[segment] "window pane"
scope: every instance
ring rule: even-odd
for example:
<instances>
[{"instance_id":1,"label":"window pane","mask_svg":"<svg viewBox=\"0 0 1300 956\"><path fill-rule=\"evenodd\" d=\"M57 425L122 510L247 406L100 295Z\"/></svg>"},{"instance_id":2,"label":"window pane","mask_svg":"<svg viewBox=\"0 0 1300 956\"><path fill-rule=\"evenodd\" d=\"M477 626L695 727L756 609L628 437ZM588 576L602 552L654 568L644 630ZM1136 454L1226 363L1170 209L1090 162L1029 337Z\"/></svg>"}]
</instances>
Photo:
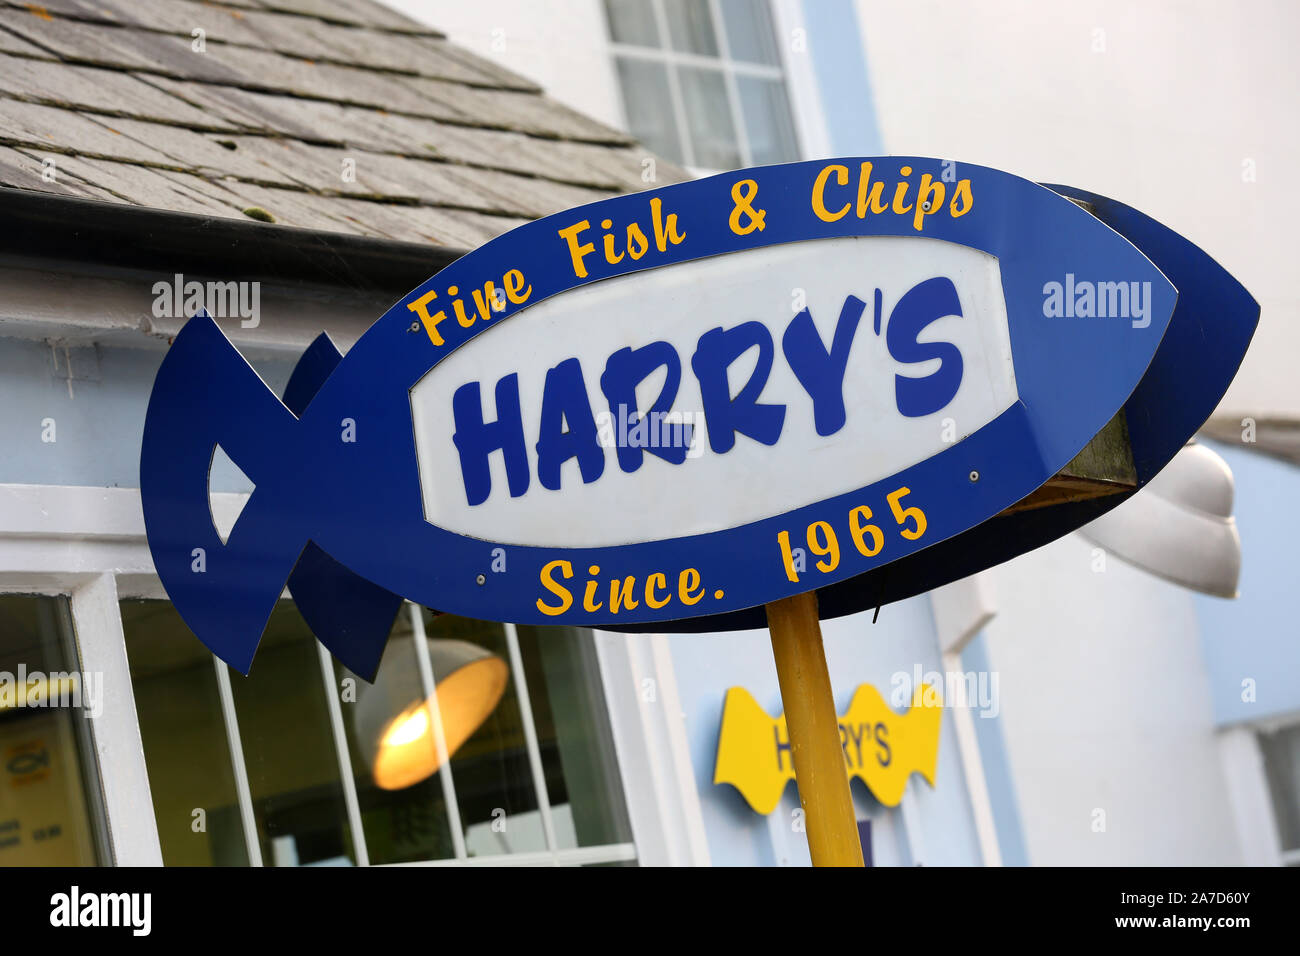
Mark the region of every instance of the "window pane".
<instances>
[{"instance_id":1,"label":"window pane","mask_svg":"<svg viewBox=\"0 0 1300 956\"><path fill-rule=\"evenodd\" d=\"M678 72L694 155L694 164L699 167L722 170L735 168L742 163L728 101L723 74L718 70L691 68L680 68Z\"/></svg>"},{"instance_id":2,"label":"window pane","mask_svg":"<svg viewBox=\"0 0 1300 956\"><path fill-rule=\"evenodd\" d=\"M335 662L334 667L341 692L343 718L370 862L379 864L453 858L455 854L449 815L436 765L436 748L431 736L412 742L419 752L415 754L429 769L395 781L390 763L379 764L382 736L414 701L423 697L410 617L405 606L397 616L374 684L360 679ZM395 697L409 696L407 703L396 704Z\"/></svg>"},{"instance_id":3,"label":"window pane","mask_svg":"<svg viewBox=\"0 0 1300 956\"><path fill-rule=\"evenodd\" d=\"M770 14L769 0L721 0L721 6L728 44L729 53L732 59L747 62L774 66L779 64L775 42L775 36Z\"/></svg>"},{"instance_id":4,"label":"window pane","mask_svg":"<svg viewBox=\"0 0 1300 956\"><path fill-rule=\"evenodd\" d=\"M439 695L439 705L446 718L448 746L452 748L451 767L468 853L473 856L546 850L522 721L516 684L509 667L510 655L502 625L448 615L435 616L425 610L425 624ZM479 678L469 675L460 687L450 683L460 660L443 649L455 645L477 649L497 670L499 678L485 670ZM454 727L455 715L466 710L465 699L482 698L480 703L469 706L470 713L479 715L477 726ZM465 740L458 748L453 745L456 739Z\"/></svg>"},{"instance_id":5,"label":"window pane","mask_svg":"<svg viewBox=\"0 0 1300 956\"><path fill-rule=\"evenodd\" d=\"M678 162L685 160L673 113L666 69L665 65L626 58L617 58L616 63L630 132L650 150L662 156Z\"/></svg>"},{"instance_id":6,"label":"window pane","mask_svg":"<svg viewBox=\"0 0 1300 956\"><path fill-rule=\"evenodd\" d=\"M440 718L450 756L450 771L468 856L545 851L548 845L504 626L422 611L429 658L438 692L438 714L427 705L411 618L405 607L396 620L376 678L370 684L333 662L330 673L335 683L369 861L375 864L454 858L455 851L433 730ZM347 865L357 861L316 642L292 603L284 601L272 615L249 677L231 671L231 682L263 860L268 865ZM212 656L190 634L167 602L123 601L124 624L165 863L245 863L242 829ZM520 634L519 644L558 849L631 841L590 633L556 628L541 640L533 629ZM195 809L203 809L206 829L192 829Z\"/></svg>"},{"instance_id":7,"label":"window pane","mask_svg":"<svg viewBox=\"0 0 1300 956\"><path fill-rule=\"evenodd\" d=\"M263 861L266 866L350 863L357 862L346 817L343 791L315 640L291 602L280 602L268 623L249 676L229 671Z\"/></svg>"},{"instance_id":8,"label":"window pane","mask_svg":"<svg viewBox=\"0 0 1300 956\"><path fill-rule=\"evenodd\" d=\"M609 24L611 37L614 42L651 47L661 47L652 4L649 0L604 0Z\"/></svg>"},{"instance_id":9,"label":"window pane","mask_svg":"<svg viewBox=\"0 0 1300 956\"><path fill-rule=\"evenodd\" d=\"M189 632L169 602L128 600L122 606L124 628L164 860L166 864L216 865L248 863L212 655ZM291 602L280 603L257 654L251 679L231 671L231 681L264 862L268 865L356 862L315 642ZM442 794L436 776L396 792L377 787L358 743L354 710L359 691L368 686L335 663L342 716L371 864L447 858L454 855ZM407 616L399 615L380 673L417 668ZM192 828L194 809L203 809L206 831Z\"/></svg>"},{"instance_id":10,"label":"window pane","mask_svg":"<svg viewBox=\"0 0 1300 956\"><path fill-rule=\"evenodd\" d=\"M120 607L134 695L164 864L169 865L246 865L248 861L212 654L192 635L171 604L165 601L125 600Z\"/></svg>"},{"instance_id":11,"label":"window pane","mask_svg":"<svg viewBox=\"0 0 1300 956\"><path fill-rule=\"evenodd\" d=\"M784 84L778 81L738 76L737 82L753 164L758 165L787 162L798 160L798 152Z\"/></svg>"},{"instance_id":12,"label":"window pane","mask_svg":"<svg viewBox=\"0 0 1300 956\"><path fill-rule=\"evenodd\" d=\"M1260 739L1266 774L1272 798L1275 816L1283 851L1300 850L1300 727L1289 727L1271 734L1261 734Z\"/></svg>"},{"instance_id":13,"label":"window pane","mask_svg":"<svg viewBox=\"0 0 1300 956\"><path fill-rule=\"evenodd\" d=\"M628 842L632 840L595 652L594 640L590 632L571 628L519 626L518 631L521 650L558 838L559 849Z\"/></svg>"},{"instance_id":14,"label":"window pane","mask_svg":"<svg viewBox=\"0 0 1300 956\"><path fill-rule=\"evenodd\" d=\"M99 677L81 675L67 600L61 597L5 595L0 596L0 866L77 866L108 862L98 787L94 782L94 760L87 717L101 703Z\"/></svg>"},{"instance_id":15,"label":"window pane","mask_svg":"<svg viewBox=\"0 0 1300 956\"><path fill-rule=\"evenodd\" d=\"M718 56L718 50L708 0L664 0L664 7L673 48L679 51L711 56Z\"/></svg>"}]
</instances>

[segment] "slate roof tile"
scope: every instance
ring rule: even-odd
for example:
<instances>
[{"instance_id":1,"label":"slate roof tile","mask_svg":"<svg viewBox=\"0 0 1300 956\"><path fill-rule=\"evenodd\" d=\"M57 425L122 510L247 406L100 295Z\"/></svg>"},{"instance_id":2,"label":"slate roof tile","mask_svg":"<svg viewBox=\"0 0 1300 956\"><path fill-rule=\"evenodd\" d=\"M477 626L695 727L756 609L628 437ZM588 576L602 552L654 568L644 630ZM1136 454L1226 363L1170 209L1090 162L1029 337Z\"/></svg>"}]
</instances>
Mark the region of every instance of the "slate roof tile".
<instances>
[{"instance_id":1,"label":"slate roof tile","mask_svg":"<svg viewBox=\"0 0 1300 956\"><path fill-rule=\"evenodd\" d=\"M228 123L243 128L305 139L319 138L320 131L309 116L300 115L316 103L287 96L270 97L230 86L188 82L150 74L133 74L139 81L158 89ZM329 107L335 104L318 104Z\"/></svg>"},{"instance_id":2,"label":"slate roof tile","mask_svg":"<svg viewBox=\"0 0 1300 956\"><path fill-rule=\"evenodd\" d=\"M5 29L64 61L110 66L121 69L181 69L188 65L193 67L192 75L211 75L203 70L203 55L192 52L190 39L147 31L41 15L5 7L0 21Z\"/></svg>"},{"instance_id":3,"label":"slate roof tile","mask_svg":"<svg viewBox=\"0 0 1300 956\"><path fill-rule=\"evenodd\" d=\"M79 198L85 198L113 202L126 202L122 198L97 186L92 185L72 175L63 175L67 165L64 157L47 157L37 153L0 146L0 185L21 189L31 189L38 181L42 191ZM44 162L46 158L54 158L56 165L47 169ZM56 164L64 160L63 168Z\"/></svg>"},{"instance_id":4,"label":"slate roof tile","mask_svg":"<svg viewBox=\"0 0 1300 956\"><path fill-rule=\"evenodd\" d=\"M95 122L111 132L119 134L149 147L171 162L166 165L215 176L228 175L236 178L294 187L298 182L277 165L249 156L247 151L241 153L236 146L221 145L234 142L221 134L201 133L182 127L124 118L84 115L85 119Z\"/></svg>"},{"instance_id":5,"label":"slate roof tile","mask_svg":"<svg viewBox=\"0 0 1300 956\"><path fill-rule=\"evenodd\" d=\"M4 30L0 30L0 51L22 54L26 56L41 56L48 55L46 51L14 34Z\"/></svg>"},{"instance_id":6,"label":"slate roof tile","mask_svg":"<svg viewBox=\"0 0 1300 956\"><path fill-rule=\"evenodd\" d=\"M0 0L0 185L231 218L248 218L243 210L259 206L284 225L471 248L522 222L613 194L686 178L683 170L652 156L626 136L544 96L531 82L446 40L442 34L368 0L50 0L38 5ZM54 159L56 176L42 176L44 160ZM201 52L191 33L204 30Z\"/></svg>"},{"instance_id":7,"label":"slate roof tile","mask_svg":"<svg viewBox=\"0 0 1300 956\"><path fill-rule=\"evenodd\" d=\"M0 141L8 145L29 145L53 151L107 157L126 162L135 162L147 165L176 165L175 161L151 146L116 132L75 111L13 100L0 99Z\"/></svg>"},{"instance_id":8,"label":"slate roof tile","mask_svg":"<svg viewBox=\"0 0 1300 956\"><path fill-rule=\"evenodd\" d=\"M367 221L352 221L346 215L344 209L333 200L303 192L269 188L250 183L226 180L216 184L237 198L237 212L253 208L266 211L278 224L322 231L351 232L366 235L399 238L384 231L377 224L386 205L381 203L367 204L375 206L372 219Z\"/></svg>"},{"instance_id":9,"label":"slate roof tile","mask_svg":"<svg viewBox=\"0 0 1300 956\"><path fill-rule=\"evenodd\" d=\"M127 115L185 126L194 129L235 129L235 124L213 113L207 113L129 74L105 69L69 65L55 61L0 55L0 92L11 97L65 108L69 107L109 115Z\"/></svg>"},{"instance_id":10,"label":"slate roof tile","mask_svg":"<svg viewBox=\"0 0 1300 956\"><path fill-rule=\"evenodd\" d=\"M224 214L233 217L239 215L239 210L233 207L222 207L191 188L185 188L159 170L79 156L54 156L60 180L66 184L74 180L91 184L112 194L120 200L133 204L196 214ZM50 155L31 149L21 150L40 160Z\"/></svg>"},{"instance_id":11,"label":"slate roof tile","mask_svg":"<svg viewBox=\"0 0 1300 956\"><path fill-rule=\"evenodd\" d=\"M366 27L372 29L439 37L444 36L441 32L413 21L388 7L366 0L238 0L238 5L297 14L332 23Z\"/></svg>"}]
</instances>

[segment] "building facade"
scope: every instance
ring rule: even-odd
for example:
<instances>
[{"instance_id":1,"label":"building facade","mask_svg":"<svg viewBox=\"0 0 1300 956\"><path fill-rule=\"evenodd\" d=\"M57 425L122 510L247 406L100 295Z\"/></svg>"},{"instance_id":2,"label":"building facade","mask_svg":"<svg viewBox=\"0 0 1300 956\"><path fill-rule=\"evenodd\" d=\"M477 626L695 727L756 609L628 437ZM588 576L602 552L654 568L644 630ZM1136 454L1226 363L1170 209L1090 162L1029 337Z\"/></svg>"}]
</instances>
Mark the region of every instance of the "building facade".
<instances>
[{"instance_id":1,"label":"building facade","mask_svg":"<svg viewBox=\"0 0 1300 956\"><path fill-rule=\"evenodd\" d=\"M1138 32L1115 7L1114 24L1036 20L1017 4L996 18L848 0L565 0L552 4L341 1L239 0L207 5L66 0L36 13L0 10L0 196L12 222L0 262L4 461L0 463L0 673L40 675L0 709L0 863L255 865L807 865L808 851L795 787L766 815L714 775L728 689L744 688L773 719L782 709L768 634L631 635L474 622L404 606L373 686L332 661L286 598L271 620L250 677L229 670L196 641L165 598L146 549L138 488L140 434L154 374L196 282L203 302L225 295L221 327L278 394L303 350L323 328L344 351L393 301L457 256L522 221L619 192L744 165L887 152L962 156L1035 178L1110 190L1223 255L1265 306L1260 338L1216 422L1256 419L1274 451L1300 408L1276 354L1296 354L1277 270L1249 271L1260 238L1228 215L1227 185L1200 189L1195 221L1185 200L1206 173L1194 165L1155 185L1128 174L1173 162L1139 135L1126 84L1096 72ZM943 692L933 783L914 774L896 807L851 784L866 857L871 865L1274 864L1300 853L1300 660L1285 599L1297 477L1294 462L1261 456L1259 441L1215 443L1234 471L1244 559L1239 600L1204 597L1125 562L1081 533L928 595L822 624L838 714L868 684L901 713L921 684ZM500 678L479 721L433 733L383 695L403 673L448 706L469 672L456 652L489 661ZM258 479L217 455L210 479L214 525L228 534ZM379 748L420 740L432 771L395 787L380 771L371 711L387 705ZM1014 14L1051 42L1090 50L1076 59L1008 45L999 25ZM1102 117L1112 123L1095 150L1041 141ZM1177 65L1211 30L1209 17L1194 18L1165 55ZM1262 180L1231 183L1261 207L1296 194ZM1172 128L1187 128L1187 97L1162 86ZM1018 69L1044 75L1043 55L1057 70L1050 90L1018 81ZM1261 139L1250 156L1263 171L1287 144ZM901 37L930 37L924 57L903 57ZM1045 125L1043 102L1078 111ZM42 699L75 691L75 706L40 706ZM1265 129L1244 110L1242 140Z\"/></svg>"}]
</instances>

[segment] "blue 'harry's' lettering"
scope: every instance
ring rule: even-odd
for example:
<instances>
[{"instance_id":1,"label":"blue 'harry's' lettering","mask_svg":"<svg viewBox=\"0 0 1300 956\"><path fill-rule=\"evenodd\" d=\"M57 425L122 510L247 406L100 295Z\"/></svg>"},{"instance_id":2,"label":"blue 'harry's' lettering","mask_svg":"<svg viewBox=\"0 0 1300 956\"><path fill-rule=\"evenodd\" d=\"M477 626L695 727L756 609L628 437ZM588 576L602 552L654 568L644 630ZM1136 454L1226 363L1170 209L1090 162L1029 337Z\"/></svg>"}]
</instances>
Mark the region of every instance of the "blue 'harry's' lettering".
<instances>
[{"instance_id":1,"label":"blue 'harry's' lettering","mask_svg":"<svg viewBox=\"0 0 1300 956\"><path fill-rule=\"evenodd\" d=\"M718 455L731 451L739 433L769 447L779 441L787 406L759 401L774 365L775 348L771 331L761 322L749 321L727 328L717 327L701 334L690 362L698 382L711 448ZM939 367L923 377L895 375L896 406L904 417L923 417L943 409L957 396L965 369L960 348L948 341L921 342L918 337L934 322L949 316L964 317L954 283L944 276L922 281L904 294L891 311L885 335L885 347L896 362L907 365L939 360ZM530 486L530 468L523 428L517 372L499 379L495 389L497 420L485 422L479 381L464 384L453 393L454 442L458 450L467 499L470 506L484 503L491 493L490 456L502 452L511 497L523 496ZM579 359L569 358L549 370L544 381L537 453L538 480L544 488L559 490L563 464L575 458L584 484L596 481L604 473L605 457ZM846 423L844 384L848 362L865 303L851 294L843 304L829 348L825 345L807 308L796 314L783 333L781 349L797 380L812 400L814 425L819 436L835 435ZM636 387L663 367L666 379L648 414L661 417L671 412L682 382L681 357L669 342L657 341L638 348L622 348L609 357L599 383L612 412L629 408L640 421ZM687 459L693 426L668 423L665 439L655 444L623 442L615 448L620 469L628 474L640 469L646 450L675 465ZM729 369L743 355L756 347L758 355L753 372L733 398ZM875 331L879 334L882 294L875 290ZM877 726L875 737L887 764L890 750Z\"/></svg>"},{"instance_id":2,"label":"blue 'harry's' lettering","mask_svg":"<svg viewBox=\"0 0 1300 956\"><path fill-rule=\"evenodd\" d=\"M600 385L611 410L623 408L638 409L636 387L659 368L666 368L665 382L649 413L651 423L657 422L672 409L681 382L681 361L675 348L667 342L657 341L637 349L623 348L612 354L600 379ZM691 442L692 426L674 423L660 425L659 440L648 448L641 447L641 443L618 443L617 448L618 463L625 473L635 472L642 465L643 451L648 451L673 464L681 464L685 459ZM634 425L640 420L638 416L627 424Z\"/></svg>"},{"instance_id":3,"label":"blue 'harry's' lettering","mask_svg":"<svg viewBox=\"0 0 1300 956\"><path fill-rule=\"evenodd\" d=\"M497 420L490 423L484 421L479 381L470 382L457 389L453 396L453 416L457 428L452 438L458 450L468 503L472 506L483 503L491 492L489 455L500 449L505 460L509 490L512 497L522 496L528 489L530 477L522 420L517 373L511 373L498 382L495 391Z\"/></svg>"},{"instance_id":4,"label":"blue 'harry's' lettering","mask_svg":"<svg viewBox=\"0 0 1300 956\"><path fill-rule=\"evenodd\" d=\"M887 725L882 722L877 722L874 727L874 734L875 742L880 751L877 755L877 760L882 767L888 767L892 760L892 753L891 748L887 740L888 731Z\"/></svg>"},{"instance_id":5,"label":"blue 'harry's' lettering","mask_svg":"<svg viewBox=\"0 0 1300 956\"><path fill-rule=\"evenodd\" d=\"M918 283L902 297L891 312L886 334L888 352L898 362L908 364L940 359L940 368L927 376L919 378L897 375L895 380L897 408L906 417L921 417L939 411L955 397L963 376L963 360L960 350L950 342L918 342L917 337L931 323L949 315L962 316L960 302L953 282L945 277L937 277Z\"/></svg>"},{"instance_id":6,"label":"blue 'harry's' lettering","mask_svg":"<svg viewBox=\"0 0 1300 956\"><path fill-rule=\"evenodd\" d=\"M710 445L714 453L725 453L735 445L735 433L741 433L763 444L774 445L779 438L785 416L785 406L758 402L773 365L774 347L771 335L766 326L755 320L728 329L716 328L704 333L699 340L691 364L700 385L704 416L707 422ZM737 395L732 399L728 369L741 355L758 346L759 356L753 373Z\"/></svg>"},{"instance_id":7,"label":"blue 'harry's' lettering","mask_svg":"<svg viewBox=\"0 0 1300 956\"><path fill-rule=\"evenodd\" d=\"M862 748L864 736L870 736L867 732L870 726L864 723L847 726L848 734L854 746L856 758L852 764L860 769L863 765Z\"/></svg>"},{"instance_id":8,"label":"blue 'harry's' lettering","mask_svg":"<svg viewBox=\"0 0 1300 956\"><path fill-rule=\"evenodd\" d=\"M779 771L784 768L784 758L788 755L790 762L792 768L793 766L792 747L788 741L782 742L778 727L774 725L773 728L777 767Z\"/></svg>"},{"instance_id":9,"label":"blue 'harry's' lettering","mask_svg":"<svg viewBox=\"0 0 1300 956\"><path fill-rule=\"evenodd\" d=\"M865 306L864 301L849 295L842 308L829 352L825 347L808 309L802 310L787 327L782 340L784 354L798 380L813 400L814 422L818 435L829 436L838 431L847 422L843 393L843 382L852 343Z\"/></svg>"},{"instance_id":10,"label":"blue 'harry's' lettering","mask_svg":"<svg viewBox=\"0 0 1300 956\"><path fill-rule=\"evenodd\" d=\"M543 392L539 441L536 446L538 457L538 478L543 487L553 490L560 489L561 467L569 458L577 458L583 483L595 482L603 472L605 463L604 449L599 444L597 427L590 406L579 360L571 357L548 371Z\"/></svg>"}]
</instances>

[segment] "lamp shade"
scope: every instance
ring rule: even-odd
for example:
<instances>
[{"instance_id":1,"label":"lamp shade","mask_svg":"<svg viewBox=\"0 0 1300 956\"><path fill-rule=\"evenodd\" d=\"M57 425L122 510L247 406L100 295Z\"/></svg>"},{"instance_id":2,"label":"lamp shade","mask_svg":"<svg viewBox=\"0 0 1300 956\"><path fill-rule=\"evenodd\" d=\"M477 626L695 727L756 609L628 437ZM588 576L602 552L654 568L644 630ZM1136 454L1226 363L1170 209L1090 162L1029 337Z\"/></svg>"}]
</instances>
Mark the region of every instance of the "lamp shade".
<instances>
[{"instance_id":1,"label":"lamp shade","mask_svg":"<svg viewBox=\"0 0 1300 956\"><path fill-rule=\"evenodd\" d=\"M1143 491L1081 529L1083 536L1139 568L1192 590L1229 599L1236 596L1241 566L1241 543L1233 515L1234 482L1231 470L1222 458L1206 446L1193 442L1184 447Z\"/></svg>"},{"instance_id":2,"label":"lamp shade","mask_svg":"<svg viewBox=\"0 0 1300 956\"><path fill-rule=\"evenodd\" d=\"M474 733L495 708L503 694L508 678L508 667L501 658L476 645L460 640L426 639L435 680L438 712L426 697L415 658L414 636L394 637L373 685L362 684L354 714L354 727L361 752L377 786L386 790L401 790L428 778L440 768L435 730L436 718L440 717L448 759Z\"/></svg>"}]
</instances>

